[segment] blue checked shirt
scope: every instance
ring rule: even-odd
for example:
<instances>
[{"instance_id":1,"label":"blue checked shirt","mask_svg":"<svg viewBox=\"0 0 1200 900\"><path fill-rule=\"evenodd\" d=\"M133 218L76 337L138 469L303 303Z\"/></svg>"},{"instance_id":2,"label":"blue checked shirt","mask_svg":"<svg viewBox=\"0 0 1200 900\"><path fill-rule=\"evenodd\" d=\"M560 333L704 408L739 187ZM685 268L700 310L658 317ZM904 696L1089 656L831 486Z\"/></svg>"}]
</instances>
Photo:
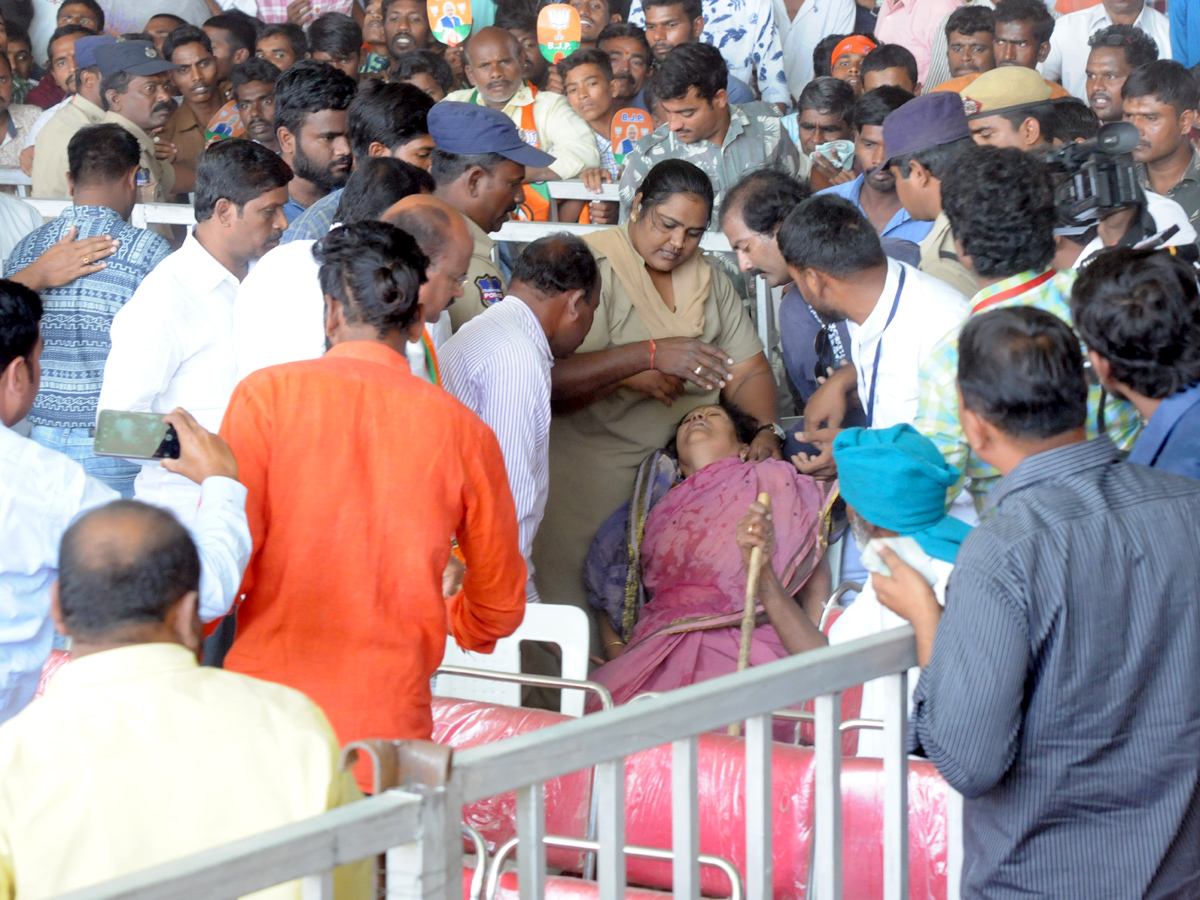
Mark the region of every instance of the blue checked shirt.
<instances>
[{"instance_id":1,"label":"blue checked shirt","mask_svg":"<svg viewBox=\"0 0 1200 900\"><path fill-rule=\"evenodd\" d=\"M74 226L78 227L77 240L108 234L121 242L116 253L104 260L107 268L64 285L39 292L45 309L41 327L44 341L41 386L29 418L33 424L63 428L85 428L94 425L110 342L110 327L114 316L125 305L145 276L172 251L166 241L157 234L130 226L111 208L95 206L75 206L66 208L59 218L32 232L19 242L3 267L7 278L27 267Z\"/></svg>"},{"instance_id":2,"label":"blue checked shirt","mask_svg":"<svg viewBox=\"0 0 1200 900\"><path fill-rule=\"evenodd\" d=\"M785 73L782 46L775 21L772 0L703 0L704 28L700 39L717 47L727 64L730 73L752 87L757 85L762 101L783 104L788 108L792 105ZM645 19L641 0L632 0L628 22L644 27Z\"/></svg>"},{"instance_id":3,"label":"blue checked shirt","mask_svg":"<svg viewBox=\"0 0 1200 900\"><path fill-rule=\"evenodd\" d=\"M920 370L918 409L914 427L933 441L948 463L965 475L965 487L972 494L977 510L982 510L984 499L1000 477L997 471L974 455L963 433L958 417L957 382L959 329L955 329L936 344ZM1062 270L1042 284L972 314L977 316L993 309L1028 306L1044 310L1071 324L1069 297L1076 275L1075 270ZM1141 428L1141 420L1130 402L1108 395L1104 402L1104 417L1107 435L1120 450L1127 452L1131 449ZM1033 280L1042 273L1026 271L984 288L971 299L973 309L997 294ZM1089 437L1096 437L1102 390L1097 383L1089 386L1087 431ZM958 496L964 486L963 480L950 489L949 502Z\"/></svg>"},{"instance_id":4,"label":"blue checked shirt","mask_svg":"<svg viewBox=\"0 0 1200 900\"><path fill-rule=\"evenodd\" d=\"M992 900L1043 898L1195 898L1200 881L1200 644L1200 483L1168 473L1122 462L1107 438L1057 448L1025 459L1003 478L988 497L994 512L969 534L957 556L931 655L914 691L910 748L927 756L952 787L964 794L962 896Z\"/></svg>"},{"instance_id":5,"label":"blue checked shirt","mask_svg":"<svg viewBox=\"0 0 1200 900\"><path fill-rule=\"evenodd\" d=\"M291 220L281 239L281 244L297 240L319 240L327 234L334 224L343 189L338 188L314 203Z\"/></svg>"},{"instance_id":6,"label":"blue checked shirt","mask_svg":"<svg viewBox=\"0 0 1200 900\"><path fill-rule=\"evenodd\" d=\"M612 178L613 183L618 183L620 179L622 168L616 161L610 139L594 131L596 143L600 154L600 167L608 172Z\"/></svg>"}]
</instances>

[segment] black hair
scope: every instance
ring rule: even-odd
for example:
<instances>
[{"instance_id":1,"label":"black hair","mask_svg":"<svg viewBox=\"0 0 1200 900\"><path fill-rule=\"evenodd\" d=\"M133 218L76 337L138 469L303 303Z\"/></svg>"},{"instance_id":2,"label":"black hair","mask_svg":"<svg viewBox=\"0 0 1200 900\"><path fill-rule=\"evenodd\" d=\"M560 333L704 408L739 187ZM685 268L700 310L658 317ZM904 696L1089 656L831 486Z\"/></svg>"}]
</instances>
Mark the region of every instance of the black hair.
<instances>
[{"instance_id":1,"label":"black hair","mask_svg":"<svg viewBox=\"0 0 1200 900\"><path fill-rule=\"evenodd\" d=\"M840 279L851 277L866 269L886 265L887 259L875 229L855 204L837 195L819 194L798 205L785 219L777 236L778 245L788 266L798 269L810 268Z\"/></svg>"},{"instance_id":2,"label":"black hair","mask_svg":"<svg viewBox=\"0 0 1200 900\"><path fill-rule=\"evenodd\" d=\"M802 88L797 105L798 111L812 109L823 115L832 115L846 122L849 126L857 98L852 87L846 82L827 75L815 78Z\"/></svg>"},{"instance_id":3,"label":"black hair","mask_svg":"<svg viewBox=\"0 0 1200 900\"><path fill-rule=\"evenodd\" d=\"M232 70L230 78L232 88L235 93L237 88L250 82L260 82L265 84L274 85L282 73L278 68L266 60L252 55L246 61L235 66Z\"/></svg>"},{"instance_id":4,"label":"black hair","mask_svg":"<svg viewBox=\"0 0 1200 900\"><path fill-rule=\"evenodd\" d=\"M728 68L719 50L714 46L700 42L687 42L674 47L661 61L655 74L657 94L660 100L678 99L686 96L690 88L695 87L700 98L711 103L718 91L725 90L728 82Z\"/></svg>"},{"instance_id":5,"label":"black hair","mask_svg":"<svg viewBox=\"0 0 1200 900\"><path fill-rule=\"evenodd\" d=\"M198 223L212 217L219 199L229 200L241 211L247 204L267 191L286 186L293 176L291 169L279 156L260 144L245 138L236 138L216 142L205 150L198 159L195 182L194 205L195 217Z\"/></svg>"},{"instance_id":6,"label":"black hair","mask_svg":"<svg viewBox=\"0 0 1200 900\"><path fill-rule=\"evenodd\" d=\"M1200 103L1200 88L1195 77L1181 63L1171 60L1157 60L1132 71L1124 83L1122 90L1122 99L1153 96L1160 102L1173 107L1177 116L1188 110L1196 110Z\"/></svg>"},{"instance_id":7,"label":"black hair","mask_svg":"<svg viewBox=\"0 0 1200 900\"><path fill-rule=\"evenodd\" d=\"M910 153L890 158L889 165L898 167L901 177L908 179L911 175L911 162L918 162L927 169L934 178L942 180L953 165L960 154L969 147L975 146L974 140L968 136L950 142Z\"/></svg>"},{"instance_id":8,"label":"black hair","mask_svg":"<svg viewBox=\"0 0 1200 900\"><path fill-rule=\"evenodd\" d=\"M595 258L584 241L577 236L559 232L542 237L527 245L515 263L510 282L523 282L531 285L547 295L552 296L576 290L583 290L586 297L590 300L599 283L599 275Z\"/></svg>"},{"instance_id":9,"label":"black hair","mask_svg":"<svg viewBox=\"0 0 1200 900\"><path fill-rule=\"evenodd\" d=\"M642 96L644 104L653 117L655 110L659 108L661 98L658 91L657 80L657 73L652 73L643 81Z\"/></svg>"},{"instance_id":10,"label":"black hair","mask_svg":"<svg viewBox=\"0 0 1200 900\"><path fill-rule=\"evenodd\" d=\"M812 192L808 181L799 181L786 173L773 169L762 169L745 175L725 193L720 213L720 223L724 223L730 213L736 211L740 213L740 217L750 231L774 237L776 230L792 210L811 196Z\"/></svg>"},{"instance_id":11,"label":"black hair","mask_svg":"<svg viewBox=\"0 0 1200 900\"><path fill-rule=\"evenodd\" d=\"M643 46L649 58L651 51L644 29L632 23L623 21L609 24L598 34L598 46L608 39L621 38L628 38L638 40Z\"/></svg>"},{"instance_id":12,"label":"black hair","mask_svg":"<svg viewBox=\"0 0 1200 900\"><path fill-rule=\"evenodd\" d=\"M168 34L164 40L161 53L164 59L170 62L175 51L182 46L193 43L198 43L211 55L213 51L211 39L202 29L192 25L183 25Z\"/></svg>"},{"instance_id":13,"label":"black hair","mask_svg":"<svg viewBox=\"0 0 1200 900\"><path fill-rule=\"evenodd\" d=\"M114 123L106 123L82 128L72 136L68 145L69 172L75 185L111 184L127 175L131 169L139 167L141 152L139 142L128 130Z\"/></svg>"},{"instance_id":14,"label":"black hair","mask_svg":"<svg viewBox=\"0 0 1200 900\"><path fill-rule=\"evenodd\" d=\"M611 62L607 54L597 49L582 48L575 51L558 64L558 73L564 80L569 72L581 65L595 65L610 81L613 77Z\"/></svg>"},{"instance_id":15,"label":"black hair","mask_svg":"<svg viewBox=\"0 0 1200 900\"><path fill-rule=\"evenodd\" d=\"M424 170L404 161L390 157L368 157L359 161L349 178L341 195L336 213L336 221L344 224L366 220L376 220L392 205L405 197L425 191L431 194L435 186L432 176Z\"/></svg>"},{"instance_id":16,"label":"black hair","mask_svg":"<svg viewBox=\"0 0 1200 900\"><path fill-rule=\"evenodd\" d=\"M1028 270L1042 270L1050 264L1055 252L1053 233L1056 217L1049 174L1046 165L1031 155L1014 148L975 146L964 149L942 179L942 201L955 237L962 243L976 273L987 278L1003 278Z\"/></svg>"},{"instance_id":17,"label":"black hair","mask_svg":"<svg viewBox=\"0 0 1200 900\"><path fill-rule=\"evenodd\" d=\"M855 103L851 118L851 124L855 131L860 131L865 126L882 126L886 117L914 98L913 94L899 87L888 85L865 92Z\"/></svg>"},{"instance_id":18,"label":"black hair","mask_svg":"<svg viewBox=\"0 0 1200 900\"><path fill-rule=\"evenodd\" d=\"M738 442L747 445L752 443L758 431L759 423L755 417L723 398L714 403L703 406L716 406L723 410L730 419L733 425ZM678 461L677 433L684 420L696 409L701 407L696 407L684 415L677 423L664 449L667 454Z\"/></svg>"},{"instance_id":19,"label":"black hair","mask_svg":"<svg viewBox=\"0 0 1200 900\"><path fill-rule=\"evenodd\" d=\"M1089 36L1088 45L1091 49L1104 48L1123 49L1126 63L1132 70L1159 60L1159 50L1156 41L1139 28L1133 25L1113 24L1098 31Z\"/></svg>"},{"instance_id":20,"label":"black hair","mask_svg":"<svg viewBox=\"0 0 1200 900\"><path fill-rule=\"evenodd\" d=\"M236 10L229 11L212 17L205 21L203 27L210 27L226 32L230 37L231 52L244 49L253 58L259 33L260 21Z\"/></svg>"},{"instance_id":21,"label":"black hair","mask_svg":"<svg viewBox=\"0 0 1200 900\"><path fill-rule=\"evenodd\" d=\"M667 6L680 5L689 22L693 22L704 15L703 9L702 0L644 0L643 5L643 10L653 7L662 7Z\"/></svg>"},{"instance_id":22,"label":"black hair","mask_svg":"<svg viewBox=\"0 0 1200 900\"><path fill-rule=\"evenodd\" d=\"M1001 0L997 3L993 16L994 26L1009 22L1027 22L1033 24L1035 39L1039 46L1049 42L1056 21L1042 0Z\"/></svg>"},{"instance_id":23,"label":"black hair","mask_svg":"<svg viewBox=\"0 0 1200 900\"><path fill-rule=\"evenodd\" d=\"M382 0L381 7L381 16L386 17L388 10L395 2L399 2L399 0ZM412 0L410 1L424 7L424 3L419 0Z\"/></svg>"},{"instance_id":24,"label":"black hair","mask_svg":"<svg viewBox=\"0 0 1200 900\"><path fill-rule=\"evenodd\" d=\"M903 45L891 43L882 43L875 46L865 57L860 68L860 77L864 78L868 72L885 70L891 68L900 68L904 69L914 87L918 84L918 67L914 55Z\"/></svg>"},{"instance_id":25,"label":"black hair","mask_svg":"<svg viewBox=\"0 0 1200 900\"><path fill-rule=\"evenodd\" d=\"M1065 144L1081 140L1089 140L1097 136L1099 129L1099 122L1095 114L1087 104L1078 98L1068 97L1052 101L1054 113L1053 139Z\"/></svg>"},{"instance_id":26,"label":"black hair","mask_svg":"<svg viewBox=\"0 0 1200 900\"><path fill-rule=\"evenodd\" d=\"M63 533L59 552L58 593L64 625L75 638L95 639L124 626L135 624L162 624L171 608L189 592L199 592L201 569L199 554L190 533L170 511L134 500L118 500L84 514ZM136 538L127 538L128 530L106 527L110 521L140 519Z\"/></svg>"},{"instance_id":27,"label":"black hair","mask_svg":"<svg viewBox=\"0 0 1200 900\"><path fill-rule=\"evenodd\" d=\"M710 220L714 203L714 193L711 181L707 175L696 165L681 159L667 159L656 164L647 174L638 186L636 193L641 195L641 209L647 212L665 202L676 194L689 194L699 197L706 205L708 218Z\"/></svg>"},{"instance_id":28,"label":"black hair","mask_svg":"<svg viewBox=\"0 0 1200 900\"><path fill-rule=\"evenodd\" d=\"M416 49L403 53L397 60L389 76L393 81L406 80L417 74L427 74L447 94L456 89L453 70L443 56L429 49Z\"/></svg>"},{"instance_id":29,"label":"black hair","mask_svg":"<svg viewBox=\"0 0 1200 900\"><path fill-rule=\"evenodd\" d=\"M979 415L1008 435L1020 439L1049 439L1084 426L1086 422L1088 390L1079 338L1059 317L1038 308L1021 306L996 309L968 318L960 334L958 348L958 383L964 407Z\"/></svg>"},{"instance_id":30,"label":"black hair","mask_svg":"<svg viewBox=\"0 0 1200 900\"><path fill-rule=\"evenodd\" d=\"M354 79L327 63L313 60L300 60L282 73L276 82L274 123L277 128L286 128L296 136L308 115L326 110L347 110L356 95L357 83Z\"/></svg>"},{"instance_id":31,"label":"black hair","mask_svg":"<svg viewBox=\"0 0 1200 900\"><path fill-rule=\"evenodd\" d=\"M40 332L39 326L43 313L43 306L37 293L24 285L7 279L0 279L0 375L6 370L13 360L19 357L29 358L36 346Z\"/></svg>"},{"instance_id":32,"label":"black hair","mask_svg":"<svg viewBox=\"0 0 1200 900\"><path fill-rule=\"evenodd\" d=\"M832 77L832 53L836 46L849 35L841 34L831 34L819 41L813 51L813 58L814 76L818 78L823 77Z\"/></svg>"},{"instance_id":33,"label":"black hair","mask_svg":"<svg viewBox=\"0 0 1200 900\"><path fill-rule=\"evenodd\" d=\"M944 30L945 35L948 40L950 35L953 31L966 36L982 32L994 34L995 18L993 9L974 4L969 4L960 7L952 12L948 18Z\"/></svg>"},{"instance_id":34,"label":"black hair","mask_svg":"<svg viewBox=\"0 0 1200 900\"><path fill-rule=\"evenodd\" d=\"M507 4L497 6L493 25L504 30L518 30L536 33L537 23L537 3L523 5Z\"/></svg>"},{"instance_id":35,"label":"black hair","mask_svg":"<svg viewBox=\"0 0 1200 900\"><path fill-rule=\"evenodd\" d=\"M435 147L430 156L432 176L438 185L447 185L452 183L473 167L477 166L490 173L496 167L508 159L499 153L453 154Z\"/></svg>"},{"instance_id":36,"label":"black hair","mask_svg":"<svg viewBox=\"0 0 1200 900\"><path fill-rule=\"evenodd\" d=\"M95 33L103 33L105 29L106 19L105 12L99 3L94 0L65 0L59 7L59 12L63 6L72 5L81 5L86 7L93 15L97 20L97 24ZM56 11L55 17L57 21L58 11Z\"/></svg>"},{"instance_id":37,"label":"black hair","mask_svg":"<svg viewBox=\"0 0 1200 900\"><path fill-rule=\"evenodd\" d=\"M1086 345L1112 364L1112 377L1144 396L1162 400L1200 380L1200 297L1194 268L1167 251L1116 247L1103 251L1084 267L1071 291L1072 322Z\"/></svg>"},{"instance_id":38,"label":"black hair","mask_svg":"<svg viewBox=\"0 0 1200 900\"><path fill-rule=\"evenodd\" d=\"M32 50L32 43L27 29L13 24L5 23L7 35L7 40L10 45L14 43L24 44Z\"/></svg>"},{"instance_id":39,"label":"black hair","mask_svg":"<svg viewBox=\"0 0 1200 900\"><path fill-rule=\"evenodd\" d=\"M335 58L347 57L360 52L363 44L363 33L361 27L349 16L334 12L329 12L320 16L311 23L308 29L308 40L310 52L324 52Z\"/></svg>"},{"instance_id":40,"label":"black hair","mask_svg":"<svg viewBox=\"0 0 1200 900\"><path fill-rule=\"evenodd\" d=\"M86 36L93 36L97 33L79 24L71 24L62 26L56 28L47 43L47 57L50 62L53 58L52 48L53 44L64 37L73 35Z\"/></svg>"},{"instance_id":41,"label":"black hair","mask_svg":"<svg viewBox=\"0 0 1200 900\"><path fill-rule=\"evenodd\" d=\"M1018 108L997 112L996 115L1008 122L1014 129L1019 129L1027 119L1032 118L1037 121L1042 139L1046 144L1051 143L1056 130L1056 107L1053 101L1047 101L1025 105Z\"/></svg>"},{"instance_id":42,"label":"black hair","mask_svg":"<svg viewBox=\"0 0 1200 900\"><path fill-rule=\"evenodd\" d=\"M175 22L177 27L184 25L189 24L185 19L175 14L167 12L161 12L151 15L146 21L148 26L149 21L155 18L166 18ZM211 20L205 23L207 25Z\"/></svg>"},{"instance_id":43,"label":"black hair","mask_svg":"<svg viewBox=\"0 0 1200 900\"><path fill-rule=\"evenodd\" d=\"M309 54L309 49L306 35L300 26L289 22L268 25L258 34L255 44L255 49L262 40L272 37L282 35L288 40L294 55L298 61Z\"/></svg>"},{"instance_id":44,"label":"black hair","mask_svg":"<svg viewBox=\"0 0 1200 900\"><path fill-rule=\"evenodd\" d=\"M336 228L315 244L311 253L320 265L319 279L322 292L342 303L346 322L373 326L381 337L395 330L409 327L420 313L418 298L420 284L426 280L425 271L430 261L410 235L392 225L377 221L360 221Z\"/></svg>"},{"instance_id":45,"label":"black hair","mask_svg":"<svg viewBox=\"0 0 1200 900\"><path fill-rule=\"evenodd\" d=\"M371 144L377 142L385 146L390 151L428 134L427 116L434 103L428 95L412 84L373 81L362 89L348 106L347 128L353 155L359 161L367 158Z\"/></svg>"}]
</instances>

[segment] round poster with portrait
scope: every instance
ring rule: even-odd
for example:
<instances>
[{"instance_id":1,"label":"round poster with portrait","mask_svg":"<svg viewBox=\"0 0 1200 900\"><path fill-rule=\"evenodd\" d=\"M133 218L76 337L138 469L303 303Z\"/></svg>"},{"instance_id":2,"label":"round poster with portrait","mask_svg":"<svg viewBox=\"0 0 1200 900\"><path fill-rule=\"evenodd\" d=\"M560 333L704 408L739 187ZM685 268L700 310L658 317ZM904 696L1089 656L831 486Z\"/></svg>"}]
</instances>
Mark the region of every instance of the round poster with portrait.
<instances>
[{"instance_id":1,"label":"round poster with portrait","mask_svg":"<svg viewBox=\"0 0 1200 900\"><path fill-rule=\"evenodd\" d=\"M556 64L579 48L581 39L581 21L578 11L572 6L565 4L552 4L542 8L537 20L537 36L542 55L552 64Z\"/></svg>"},{"instance_id":2,"label":"round poster with portrait","mask_svg":"<svg viewBox=\"0 0 1200 900\"><path fill-rule=\"evenodd\" d=\"M469 0L429 0L427 7L429 21L433 35L439 42L453 47L464 41L470 34L472 23L472 12Z\"/></svg>"},{"instance_id":3,"label":"round poster with portrait","mask_svg":"<svg viewBox=\"0 0 1200 900\"><path fill-rule=\"evenodd\" d=\"M655 129L647 111L636 108L623 108L614 115L611 126L610 138L615 159L618 164L622 164L626 155L632 152L634 146L639 139L651 133Z\"/></svg>"}]
</instances>

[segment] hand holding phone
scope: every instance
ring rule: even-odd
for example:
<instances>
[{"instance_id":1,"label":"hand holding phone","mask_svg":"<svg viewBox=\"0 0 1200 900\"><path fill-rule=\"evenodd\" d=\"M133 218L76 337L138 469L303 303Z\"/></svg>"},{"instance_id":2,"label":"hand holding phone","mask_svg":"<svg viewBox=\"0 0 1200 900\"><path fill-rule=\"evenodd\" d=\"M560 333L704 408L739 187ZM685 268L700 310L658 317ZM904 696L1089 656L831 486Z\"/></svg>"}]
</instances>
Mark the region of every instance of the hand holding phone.
<instances>
[{"instance_id":1,"label":"hand holding phone","mask_svg":"<svg viewBox=\"0 0 1200 900\"><path fill-rule=\"evenodd\" d=\"M173 427L166 423L161 414L110 410L103 410L99 413L93 448L93 452L98 456L138 459L153 459L176 458L180 455L179 442Z\"/></svg>"},{"instance_id":2,"label":"hand holding phone","mask_svg":"<svg viewBox=\"0 0 1200 900\"><path fill-rule=\"evenodd\" d=\"M236 480L238 475L237 462L229 445L223 438L203 428L190 413L180 407L161 418L177 432L180 452L176 457L163 460L163 467L169 471L182 475L199 484L209 477L219 476Z\"/></svg>"}]
</instances>

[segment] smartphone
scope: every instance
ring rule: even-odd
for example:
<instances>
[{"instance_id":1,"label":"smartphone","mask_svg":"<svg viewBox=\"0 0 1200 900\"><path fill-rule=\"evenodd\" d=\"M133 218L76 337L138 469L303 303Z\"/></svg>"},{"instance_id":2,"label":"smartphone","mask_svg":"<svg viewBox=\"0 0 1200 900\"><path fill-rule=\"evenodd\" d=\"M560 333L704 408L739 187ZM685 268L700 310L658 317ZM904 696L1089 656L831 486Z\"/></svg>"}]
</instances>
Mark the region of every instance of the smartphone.
<instances>
[{"instance_id":1,"label":"smartphone","mask_svg":"<svg viewBox=\"0 0 1200 900\"><path fill-rule=\"evenodd\" d=\"M101 410L99 414L94 440L93 451L96 455L137 459L177 459L180 455L180 445L174 427L162 421L162 414L109 410Z\"/></svg>"}]
</instances>

